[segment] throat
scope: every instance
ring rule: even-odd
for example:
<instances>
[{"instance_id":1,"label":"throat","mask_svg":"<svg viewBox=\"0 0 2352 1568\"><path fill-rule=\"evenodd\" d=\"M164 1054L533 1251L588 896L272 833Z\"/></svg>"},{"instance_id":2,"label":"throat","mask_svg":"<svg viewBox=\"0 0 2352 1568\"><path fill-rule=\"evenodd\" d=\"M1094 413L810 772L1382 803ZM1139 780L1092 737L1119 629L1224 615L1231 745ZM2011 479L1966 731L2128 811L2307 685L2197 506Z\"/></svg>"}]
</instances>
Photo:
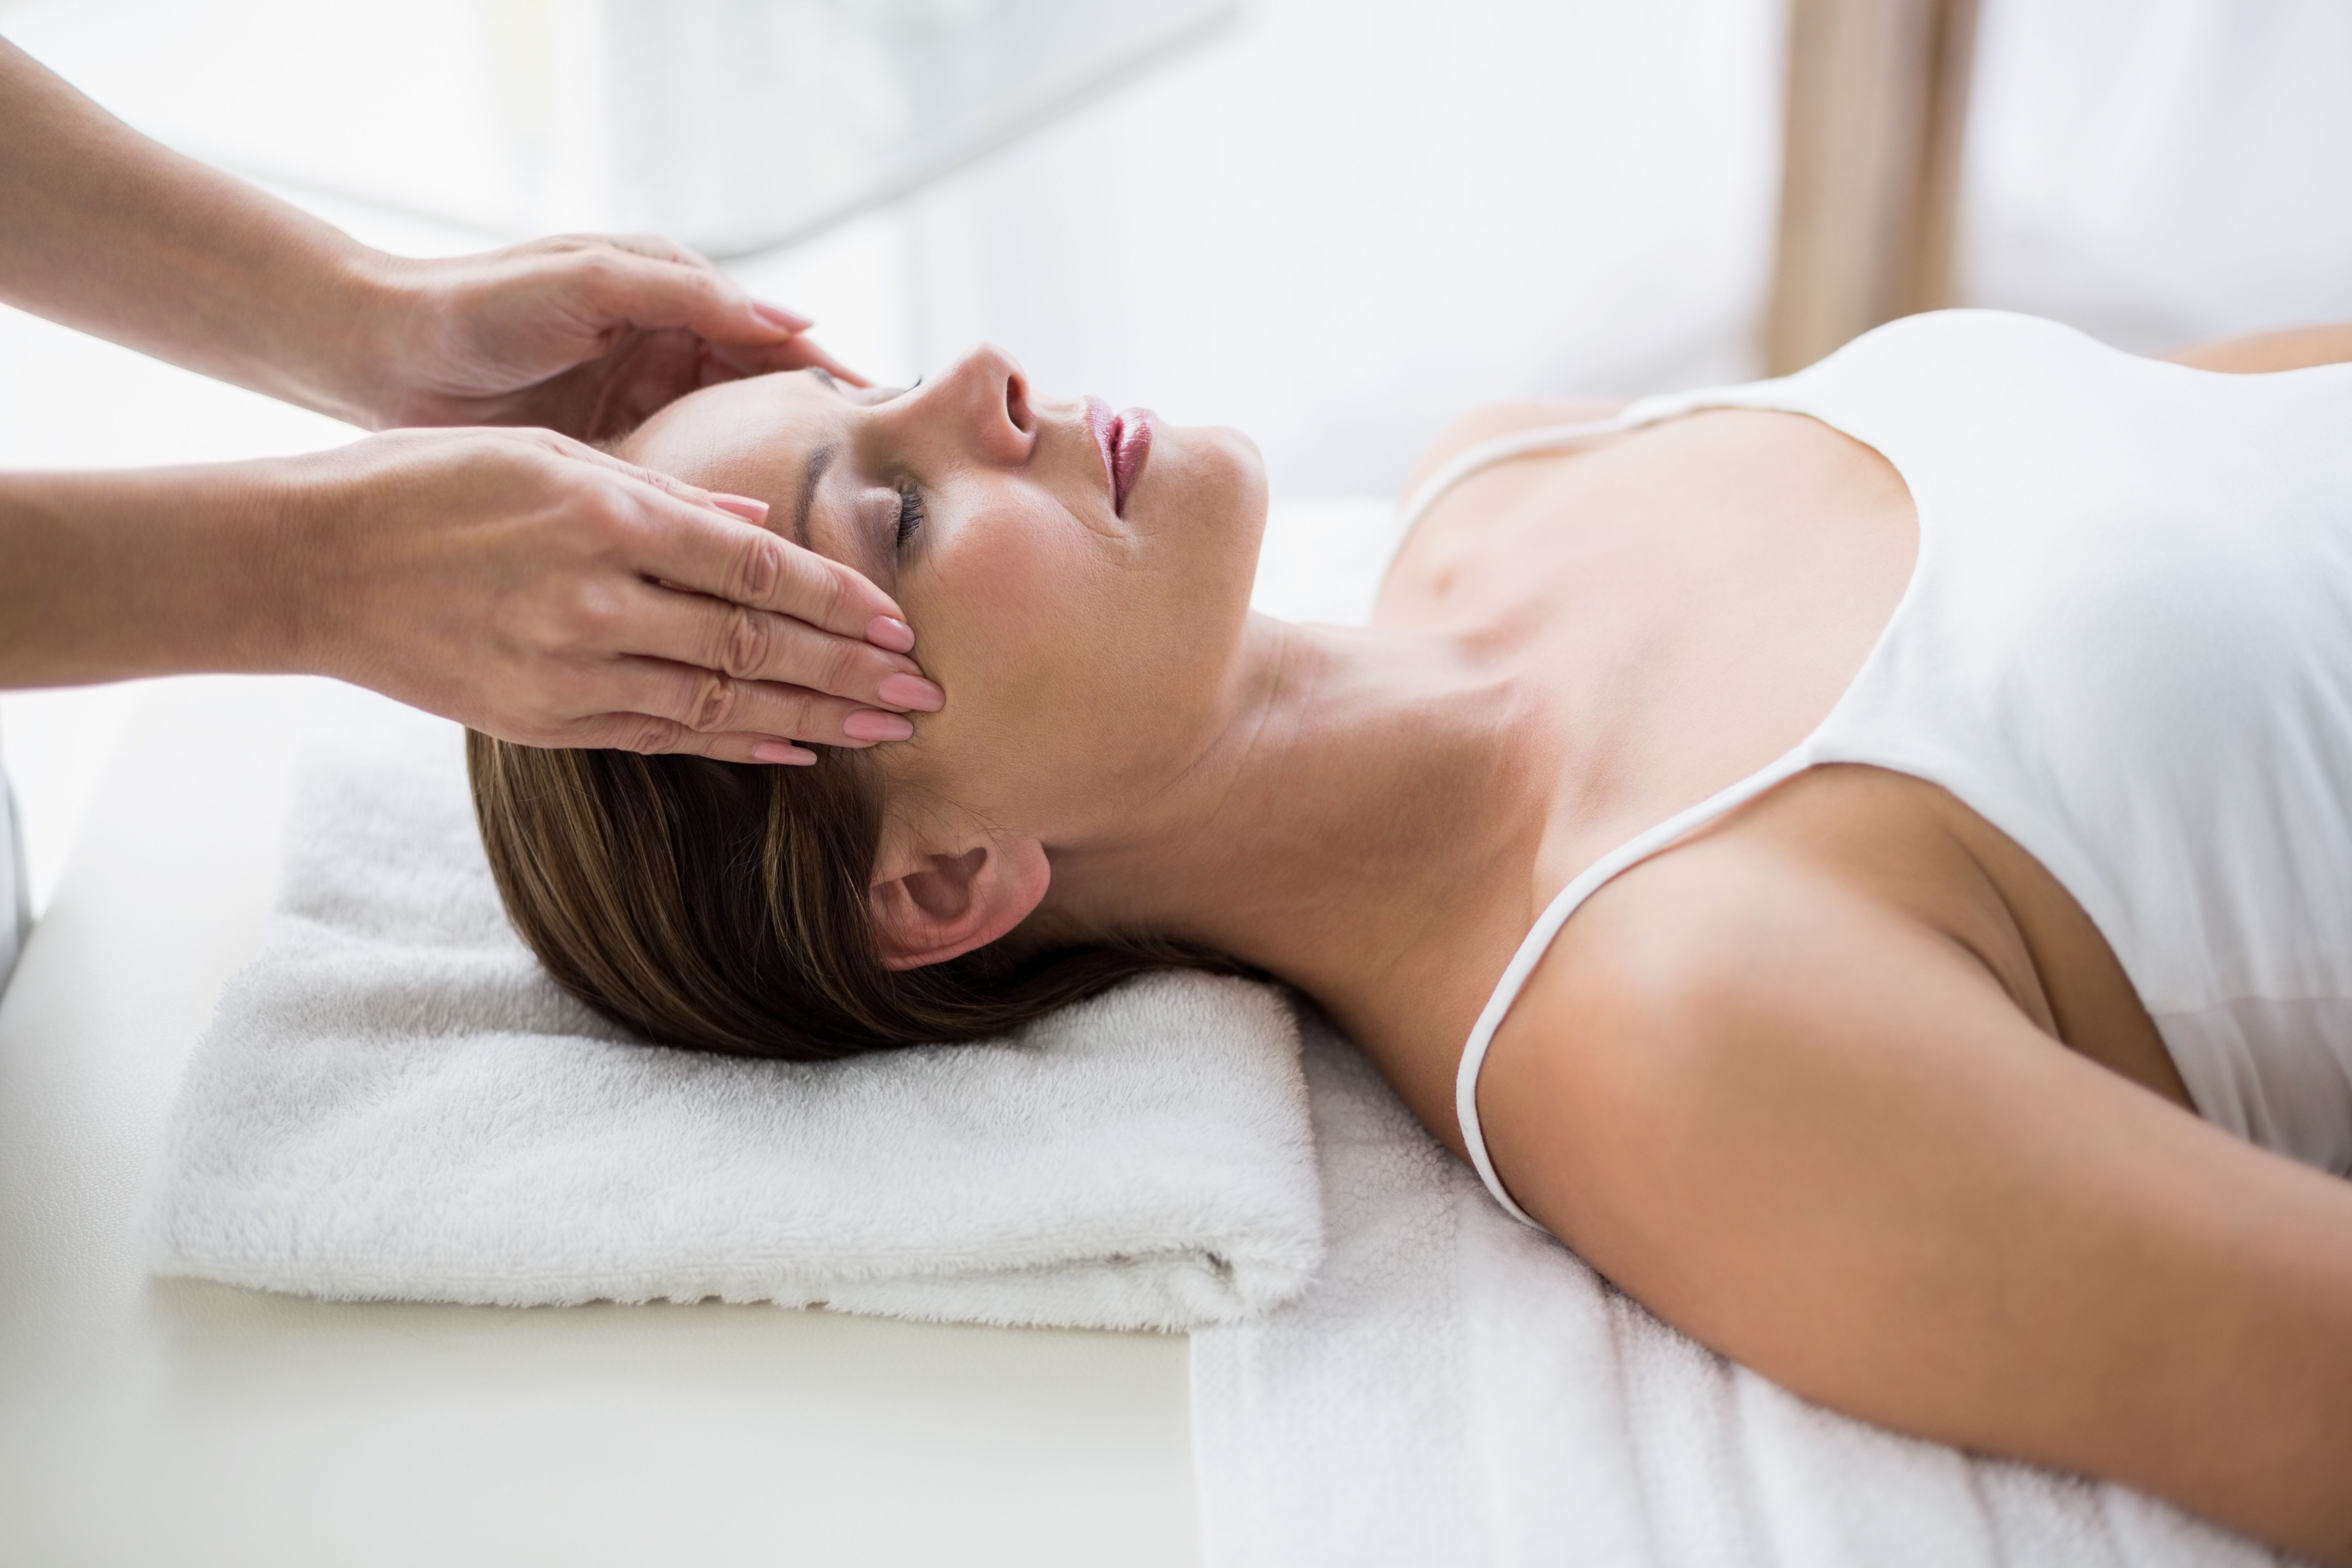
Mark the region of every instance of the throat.
<instances>
[{"instance_id":1,"label":"throat","mask_svg":"<svg viewBox=\"0 0 2352 1568\"><path fill-rule=\"evenodd\" d=\"M1393 1037L1431 1035L1457 1046L1485 995L1464 995L1457 975L1482 985L1484 967L1462 962L1465 943L1509 948L1522 935L1549 774L1519 722L1521 695L1508 670L1443 634L1296 626L1253 617L1251 660L1227 719L1182 777L1095 842L1050 847L1055 888L1044 910L1062 934L1149 936L1200 943L1264 970L1309 994L1374 1055Z\"/></svg>"}]
</instances>

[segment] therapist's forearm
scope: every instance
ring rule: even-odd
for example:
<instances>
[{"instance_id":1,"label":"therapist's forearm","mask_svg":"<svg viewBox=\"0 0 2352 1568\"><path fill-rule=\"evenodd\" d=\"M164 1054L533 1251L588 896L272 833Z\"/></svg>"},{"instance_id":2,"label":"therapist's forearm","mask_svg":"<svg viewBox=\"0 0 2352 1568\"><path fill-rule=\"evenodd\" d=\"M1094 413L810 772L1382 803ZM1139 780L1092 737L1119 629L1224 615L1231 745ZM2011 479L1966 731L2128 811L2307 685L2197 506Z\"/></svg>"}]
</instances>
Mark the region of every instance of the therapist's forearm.
<instances>
[{"instance_id":1,"label":"therapist's forearm","mask_svg":"<svg viewBox=\"0 0 2352 1568\"><path fill-rule=\"evenodd\" d=\"M358 423L367 413L352 374L374 353L380 254L257 188L171 151L123 124L21 51L0 39L0 301L207 374Z\"/></svg>"},{"instance_id":2,"label":"therapist's forearm","mask_svg":"<svg viewBox=\"0 0 2352 1568\"><path fill-rule=\"evenodd\" d=\"M299 576L265 465L247 465L115 473L0 475L0 688L74 685L142 676L203 671L270 671L295 668L286 612Z\"/></svg>"}]
</instances>

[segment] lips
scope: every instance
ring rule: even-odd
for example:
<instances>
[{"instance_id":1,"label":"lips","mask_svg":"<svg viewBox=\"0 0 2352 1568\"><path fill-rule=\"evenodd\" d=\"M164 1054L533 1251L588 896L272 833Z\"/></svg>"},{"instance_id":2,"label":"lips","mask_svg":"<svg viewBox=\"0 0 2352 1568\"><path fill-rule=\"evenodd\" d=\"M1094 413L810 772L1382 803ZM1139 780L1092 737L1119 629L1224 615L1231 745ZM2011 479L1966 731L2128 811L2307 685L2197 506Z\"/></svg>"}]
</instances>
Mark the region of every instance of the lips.
<instances>
[{"instance_id":1,"label":"lips","mask_svg":"<svg viewBox=\"0 0 2352 1568\"><path fill-rule=\"evenodd\" d=\"M1115 416L1103 399L1090 395L1087 400L1087 421L1102 452L1115 514L1123 515L1124 507L1148 461L1154 431L1154 416L1149 409L1130 408Z\"/></svg>"}]
</instances>

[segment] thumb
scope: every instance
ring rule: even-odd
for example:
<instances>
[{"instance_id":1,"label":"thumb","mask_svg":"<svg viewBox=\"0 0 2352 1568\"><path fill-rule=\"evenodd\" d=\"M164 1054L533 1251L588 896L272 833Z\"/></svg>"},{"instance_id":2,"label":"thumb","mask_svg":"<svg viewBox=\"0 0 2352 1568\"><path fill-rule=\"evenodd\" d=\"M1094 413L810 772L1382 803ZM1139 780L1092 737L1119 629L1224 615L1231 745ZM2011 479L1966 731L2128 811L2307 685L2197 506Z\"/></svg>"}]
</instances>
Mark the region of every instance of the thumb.
<instances>
[{"instance_id":1,"label":"thumb","mask_svg":"<svg viewBox=\"0 0 2352 1568\"><path fill-rule=\"evenodd\" d=\"M709 507L764 527L770 507L758 499L709 490L660 471L647 468L559 432L535 429L513 432L518 437L540 444L562 457L607 469L649 486L687 503Z\"/></svg>"}]
</instances>

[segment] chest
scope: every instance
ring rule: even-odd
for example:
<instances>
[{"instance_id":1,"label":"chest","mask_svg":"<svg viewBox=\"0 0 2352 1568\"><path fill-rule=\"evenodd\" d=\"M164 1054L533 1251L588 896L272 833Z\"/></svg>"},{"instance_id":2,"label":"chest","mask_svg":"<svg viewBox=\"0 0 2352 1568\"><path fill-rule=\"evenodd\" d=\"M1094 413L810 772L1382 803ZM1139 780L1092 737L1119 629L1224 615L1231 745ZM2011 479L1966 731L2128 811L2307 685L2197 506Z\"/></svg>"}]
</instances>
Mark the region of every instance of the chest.
<instances>
[{"instance_id":1,"label":"chest","mask_svg":"<svg viewBox=\"0 0 2352 1568\"><path fill-rule=\"evenodd\" d=\"M1400 555L1375 614L1381 623L1444 629L1471 644L1513 690L1513 742L1553 784L1526 911L1616 842L1766 765L1811 731L1849 686L1901 600L1916 554L1917 517L1899 475L1872 449L1801 416L1730 410L1689 416L1586 452L1501 464L1465 481L1433 508Z\"/></svg>"},{"instance_id":2,"label":"chest","mask_svg":"<svg viewBox=\"0 0 2352 1568\"><path fill-rule=\"evenodd\" d=\"M1528 823L1509 835L1510 852L1477 868L1475 899L1414 942L1412 975L1385 975L1378 1005L1339 1009L1343 1021L1432 1127L1450 1126L1453 1062L1496 978L1545 905L1582 869L1639 832L1758 771L1803 739L1837 703L1901 600L1916 552L1916 519L1900 477L1871 449L1802 416L1742 411L1694 415L1577 453L1504 463L1463 480L1427 513L1397 558L1375 610L1374 623L1440 631L1480 667L1500 700L1494 745L1521 780Z\"/></svg>"},{"instance_id":3,"label":"chest","mask_svg":"<svg viewBox=\"0 0 2352 1568\"><path fill-rule=\"evenodd\" d=\"M1899 474L1872 449L1803 416L1741 411L1692 416L1580 455L1502 466L1463 483L1425 518L1384 588L1378 620L1444 629L1478 645L1517 694L1513 745L1532 753L1547 788L1525 875L1498 883L1497 906L1445 967L1479 982L1464 987L1422 1063L1384 1063L1411 1100L1442 1112L1459 1042L1518 940L1552 897L1588 866L1637 834L1770 764L1817 728L1852 685L1910 585L1918 547L1917 511ZM1716 838L1801 820L1815 825L1802 847L1821 872L1869 884L1900 864L1901 915L1949 933L1977 953L2038 1027L2182 1100L2149 1023L2095 927L2042 867L1955 800L1898 775L1848 769L1807 773L1781 787L1775 811L1740 814L1713 831Z\"/></svg>"}]
</instances>

